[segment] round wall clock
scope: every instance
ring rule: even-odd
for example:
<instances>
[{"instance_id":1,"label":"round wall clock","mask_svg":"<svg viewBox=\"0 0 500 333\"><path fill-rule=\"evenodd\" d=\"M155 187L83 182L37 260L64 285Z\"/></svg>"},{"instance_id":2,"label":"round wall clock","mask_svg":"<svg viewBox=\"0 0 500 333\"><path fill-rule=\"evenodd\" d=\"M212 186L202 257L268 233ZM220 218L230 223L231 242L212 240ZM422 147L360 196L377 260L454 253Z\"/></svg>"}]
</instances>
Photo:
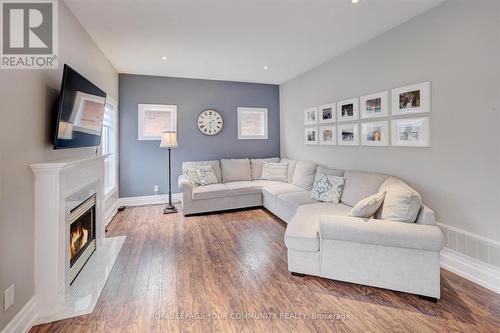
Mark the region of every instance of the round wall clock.
<instances>
[{"instance_id":1,"label":"round wall clock","mask_svg":"<svg viewBox=\"0 0 500 333\"><path fill-rule=\"evenodd\" d=\"M223 119L220 113L214 110L209 109L204 111L199 114L197 122L197 126L202 133L206 135L215 135L219 133L222 129L224 124Z\"/></svg>"}]
</instances>

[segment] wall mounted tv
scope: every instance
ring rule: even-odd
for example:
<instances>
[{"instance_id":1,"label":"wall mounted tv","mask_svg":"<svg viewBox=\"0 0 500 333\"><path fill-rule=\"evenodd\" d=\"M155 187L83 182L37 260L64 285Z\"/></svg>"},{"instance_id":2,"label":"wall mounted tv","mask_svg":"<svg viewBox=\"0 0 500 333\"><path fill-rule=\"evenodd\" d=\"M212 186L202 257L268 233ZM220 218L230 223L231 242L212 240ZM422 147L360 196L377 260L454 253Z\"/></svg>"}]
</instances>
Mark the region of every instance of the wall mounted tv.
<instances>
[{"instance_id":1,"label":"wall mounted tv","mask_svg":"<svg viewBox=\"0 0 500 333\"><path fill-rule=\"evenodd\" d=\"M67 65L65 65L63 75L62 84L56 111L56 120L54 128L54 149L100 146L100 141L106 101L106 93Z\"/></svg>"}]
</instances>

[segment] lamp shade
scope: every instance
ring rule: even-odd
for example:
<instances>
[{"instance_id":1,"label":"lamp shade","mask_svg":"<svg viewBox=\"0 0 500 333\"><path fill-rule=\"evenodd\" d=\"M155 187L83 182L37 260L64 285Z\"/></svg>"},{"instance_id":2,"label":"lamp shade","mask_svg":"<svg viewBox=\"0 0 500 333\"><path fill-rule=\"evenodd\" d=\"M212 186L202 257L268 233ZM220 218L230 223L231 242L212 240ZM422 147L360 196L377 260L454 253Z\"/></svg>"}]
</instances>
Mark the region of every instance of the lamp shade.
<instances>
[{"instance_id":1,"label":"lamp shade","mask_svg":"<svg viewBox=\"0 0 500 333\"><path fill-rule=\"evenodd\" d=\"M173 131L162 132L162 137L160 145L160 148L173 148L178 146L177 141L177 133Z\"/></svg>"}]
</instances>

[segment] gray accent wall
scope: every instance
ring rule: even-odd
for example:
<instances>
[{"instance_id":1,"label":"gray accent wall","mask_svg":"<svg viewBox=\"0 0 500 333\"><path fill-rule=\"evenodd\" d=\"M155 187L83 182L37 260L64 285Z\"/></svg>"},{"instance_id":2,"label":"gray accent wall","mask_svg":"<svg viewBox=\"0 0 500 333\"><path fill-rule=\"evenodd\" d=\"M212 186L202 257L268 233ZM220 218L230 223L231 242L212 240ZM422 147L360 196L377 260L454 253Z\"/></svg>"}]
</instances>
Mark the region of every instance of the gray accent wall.
<instances>
[{"instance_id":1,"label":"gray accent wall","mask_svg":"<svg viewBox=\"0 0 500 333\"><path fill-rule=\"evenodd\" d=\"M153 195L154 185L159 185L161 194L168 193L167 150L159 148L160 141L138 141L138 104L172 104L177 105L178 148L172 149L172 192L178 192L177 178L181 173L181 162L186 161L231 158L279 156L280 150L279 117L279 87L274 85L152 76L119 74L120 116L120 197L129 197ZM255 107L268 108L269 140L237 140L237 107ZM197 118L200 112L207 109L214 109L222 114L224 121L224 129L217 135L208 137L197 129Z\"/></svg>"},{"instance_id":2,"label":"gray accent wall","mask_svg":"<svg viewBox=\"0 0 500 333\"><path fill-rule=\"evenodd\" d=\"M421 193L425 203L436 211L438 220L442 223L500 243L500 138L500 3L496 1L467 1L458 0L446 2L330 61L280 86L281 130L281 152L284 157L312 160L340 168L382 172L403 178ZM432 81L431 148L305 146L303 140L303 108L319 105L424 81ZM489 260L497 258L499 248L495 246ZM478 248L471 248L471 253L478 253ZM461 252L470 253L465 247Z\"/></svg>"}]
</instances>

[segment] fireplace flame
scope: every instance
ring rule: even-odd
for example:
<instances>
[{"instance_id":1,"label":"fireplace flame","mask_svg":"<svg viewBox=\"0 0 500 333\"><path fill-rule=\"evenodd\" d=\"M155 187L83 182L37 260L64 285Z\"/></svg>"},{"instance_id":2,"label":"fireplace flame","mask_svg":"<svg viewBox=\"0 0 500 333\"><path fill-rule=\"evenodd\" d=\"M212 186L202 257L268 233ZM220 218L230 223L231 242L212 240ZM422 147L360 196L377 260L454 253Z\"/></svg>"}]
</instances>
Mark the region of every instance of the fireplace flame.
<instances>
[{"instance_id":1,"label":"fireplace flame","mask_svg":"<svg viewBox=\"0 0 500 333\"><path fill-rule=\"evenodd\" d=\"M71 229L70 242L70 254L71 258L73 258L84 247L88 241L88 229L84 228L81 224L78 224L72 231Z\"/></svg>"}]
</instances>

